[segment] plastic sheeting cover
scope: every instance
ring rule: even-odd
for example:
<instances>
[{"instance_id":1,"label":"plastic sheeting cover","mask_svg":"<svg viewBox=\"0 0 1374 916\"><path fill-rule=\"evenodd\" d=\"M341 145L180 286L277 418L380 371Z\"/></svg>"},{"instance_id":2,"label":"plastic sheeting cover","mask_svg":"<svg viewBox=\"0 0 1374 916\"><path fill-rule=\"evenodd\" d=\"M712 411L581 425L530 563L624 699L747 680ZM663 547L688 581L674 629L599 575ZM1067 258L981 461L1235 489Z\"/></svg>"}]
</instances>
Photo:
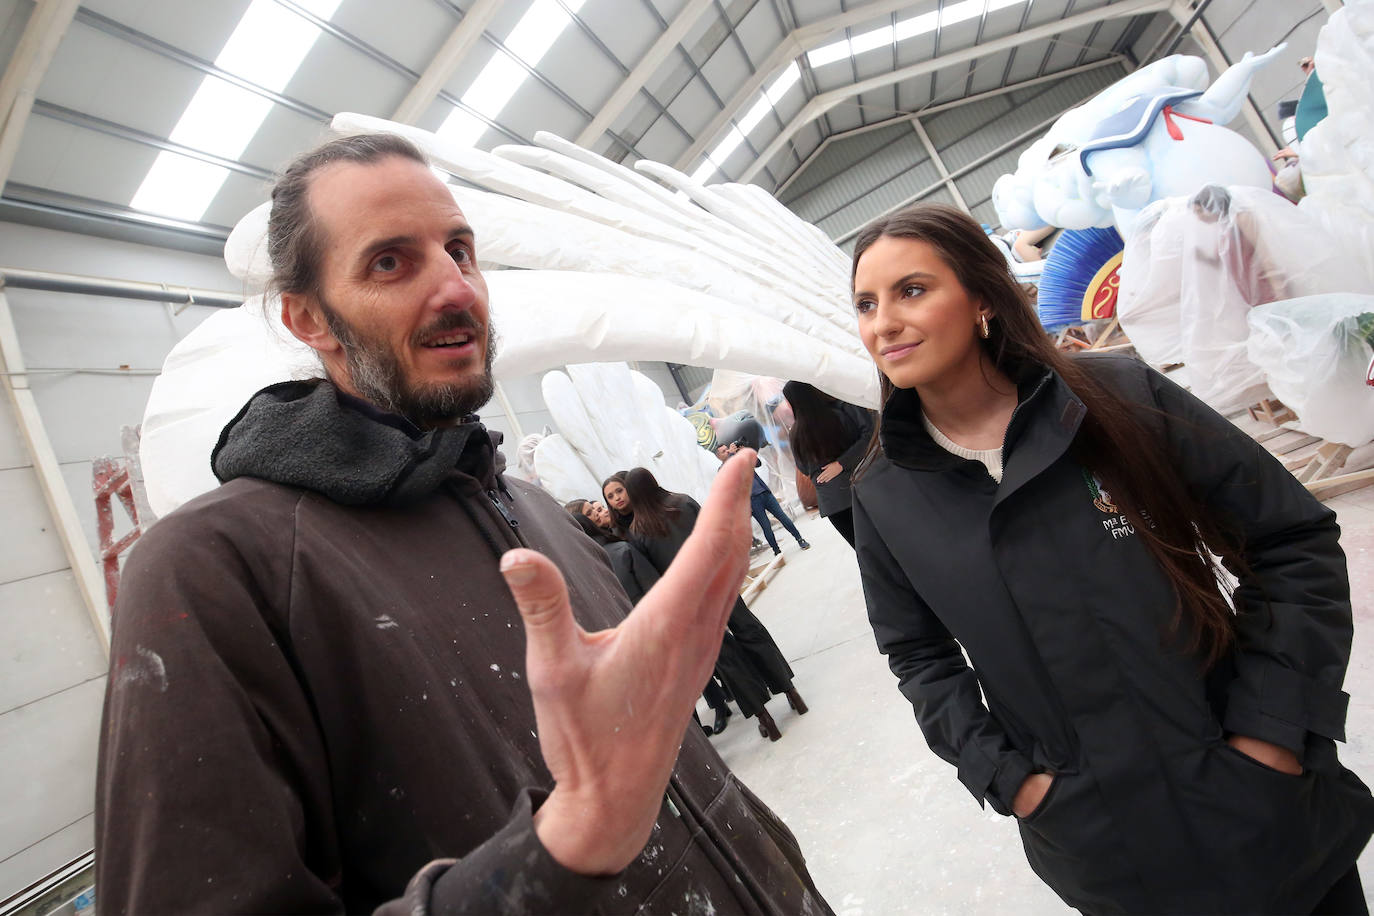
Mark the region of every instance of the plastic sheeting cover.
<instances>
[{"instance_id":1,"label":"plastic sheeting cover","mask_svg":"<svg viewBox=\"0 0 1374 916\"><path fill-rule=\"evenodd\" d=\"M1374 295L1334 294L1277 301L1253 308L1247 318L1252 331L1248 343L1249 358L1264 371L1274 394L1298 414L1300 428L1311 435L1356 447L1374 440L1374 389L1365 384L1365 372L1372 355L1370 343L1356 330L1360 315L1374 315Z\"/></svg>"}]
</instances>

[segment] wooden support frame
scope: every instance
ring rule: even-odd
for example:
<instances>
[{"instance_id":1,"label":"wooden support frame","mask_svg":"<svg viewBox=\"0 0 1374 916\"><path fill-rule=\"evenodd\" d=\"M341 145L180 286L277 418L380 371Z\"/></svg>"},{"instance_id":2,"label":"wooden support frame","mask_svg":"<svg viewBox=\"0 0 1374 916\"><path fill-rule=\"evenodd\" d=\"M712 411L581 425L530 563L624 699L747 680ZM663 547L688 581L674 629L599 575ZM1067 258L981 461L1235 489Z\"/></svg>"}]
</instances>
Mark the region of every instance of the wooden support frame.
<instances>
[{"instance_id":1,"label":"wooden support frame","mask_svg":"<svg viewBox=\"0 0 1374 916\"><path fill-rule=\"evenodd\" d=\"M87 543L73 500L63 477L29 382L5 289L0 285L0 376L11 399L20 431L28 449L47 505L103 652L109 657L110 621L105 602L103 584L93 553Z\"/></svg>"},{"instance_id":2,"label":"wooden support frame","mask_svg":"<svg viewBox=\"0 0 1374 916\"><path fill-rule=\"evenodd\" d=\"M771 580L786 563L785 556L779 553L761 567L751 571L746 577L746 582L741 590L741 598L747 603L753 601L768 585Z\"/></svg>"}]
</instances>

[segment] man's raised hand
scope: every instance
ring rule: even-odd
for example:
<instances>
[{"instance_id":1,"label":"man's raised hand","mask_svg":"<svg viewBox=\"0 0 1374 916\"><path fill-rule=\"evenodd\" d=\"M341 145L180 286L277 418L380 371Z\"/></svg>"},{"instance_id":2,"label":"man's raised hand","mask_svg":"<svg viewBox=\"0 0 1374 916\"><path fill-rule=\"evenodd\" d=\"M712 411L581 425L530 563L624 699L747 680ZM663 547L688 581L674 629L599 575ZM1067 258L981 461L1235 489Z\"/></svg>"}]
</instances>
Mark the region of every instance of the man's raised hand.
<instances>
[{"instance_id":1,"label":"man's raised hand","mask_svg":"<svg viewBox=\"0 0 1374 916\"><path fill-rule=\"evenodd\" d=\"M693 707L714 666L727 620L747 568L750 532L749 496L755 452L746 450L726 461L714 481L694 529L667 572L618 627L588 634L573 619L565 581L551 561L533 550L513 550L502 556L501 567L524 621L527 637L527 670L544 760L555 780L555 788L534 816L536 833L555 860L581 874L613 874L624 869L647 843Z\"/></svg>"}]
</instances>

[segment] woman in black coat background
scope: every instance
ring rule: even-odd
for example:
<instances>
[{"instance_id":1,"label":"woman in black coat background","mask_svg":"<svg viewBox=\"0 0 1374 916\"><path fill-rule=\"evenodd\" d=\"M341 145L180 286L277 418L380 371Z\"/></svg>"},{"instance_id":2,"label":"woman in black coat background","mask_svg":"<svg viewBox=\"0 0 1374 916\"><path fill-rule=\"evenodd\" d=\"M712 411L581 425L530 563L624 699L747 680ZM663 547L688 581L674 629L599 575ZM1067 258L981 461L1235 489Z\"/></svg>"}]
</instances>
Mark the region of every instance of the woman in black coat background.
<instances>
[{"instance_id":1,"label":"woman in black coat background","mask_svg":"<svg viewBox=\"0 0 1374 916\"><path fill-rule=\"evenodd\" d=\"M575 517L585 533L603 547L609 557L613 571L633 603L637 604L656 583L660 577L658 572L643 553L614 531L612 518L608 509L601 503L578 499L566 503L565 508Z\"/></svg>"},{"instance_id":2,"label":"woman in black coat background","mask_svg":"<svg viewBox=\"0 0 1374 916\"><path fill-rule=\"evenodd\" d=\"M797 468L815 483L819 511L853 548L854 538L850 493L852 473L866 453L873 429L872 412L834 398L803 382L789 381L783 386L783 394L792 409L794 420L790 435L790 445Z\"/></svg>"},{"instance_id":3,"label":"woman in black coat background","mask_svg":"<svg viewBox=\"0 0 1374 916\"><path fill-rule=\"evenodd\" d=\"M952 207L921 207L874 222L856 240L853 284L860 335L880 372L883 400L879 437L853 488L856 550L874 634L933 751L951 764L978 802L1016 816L1029 864L1067 903L1089 912L1367 912L1355 861L1374 830L1374 798L1337 757L1349 697L1342 691L1353 627L1345 563L1334 518L1273 456L1187 392L1129 356L1068 358L1053 348L999 254L976 223ZM1227 588L1213 555L1237 578Z\"/></svg>"},{"instance_id":4,"label":"woman in black coat background","mask_svg":"<svg viewBox=\"0 0 1374 916\"><path fill-rule=\"evenodd\" d=\"M758 716L760 734L777 741L782 735L765 704L771 695L784 694L792 708L803 715L809 710L793 684L793 672L770 634L741 598L737 598L730 616L721 653L717 661L716 672L746 717ZM664 490L646 468L634 468L625 474L623 482L627 497L627 508L634 513L630 539L661 573L666 571L691 532L700 511L700 505L689 496Z\"/></svg>"}]
</instances>

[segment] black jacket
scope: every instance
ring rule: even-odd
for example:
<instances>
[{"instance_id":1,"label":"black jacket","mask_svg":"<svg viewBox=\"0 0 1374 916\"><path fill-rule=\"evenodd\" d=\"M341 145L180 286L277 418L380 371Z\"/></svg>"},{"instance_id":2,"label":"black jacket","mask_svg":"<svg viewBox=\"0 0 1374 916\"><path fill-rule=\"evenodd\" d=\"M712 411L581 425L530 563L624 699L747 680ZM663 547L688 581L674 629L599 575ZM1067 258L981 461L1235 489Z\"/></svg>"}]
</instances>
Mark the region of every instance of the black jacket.
<instances>
[{"instance_id":1,"label":"black jacket","mask_svg":"<svg viewBox=\"0 0 1374 916\"><path fill-rule=\"evenodd\" d=\"M1094 912L1307 912L1354 861L1374 828L1374 802L1363 784L1337 762L1334 740L1343 740L1347 696L1341 689L1353 634L1348 582L1335 519L1265 450L1188 393L1129 357L1091 357L1090 372L1145 410L1193 495L1241 531L1250 572L1235 590L1237 649L1209 675L1167 635L1176 603L1170 585L1138 536L1068 450L1086 410L1058 376L1045 370L1021 382L1021 401L1007 429L1001 485L980 465L938 447L924 430L915 391L897 390L885 405L880 427L884 453L859 477L854 504L857 555L874 633L934 752L952 764L974 797L1005 815L1023 778L1040 769L1058 774L1041 807L1019 824L1028 859L1038 874L1070 904ZM1269 769L1225 745L1224 733L1249 735L1294 749L1307 770L1296 778Z\"/></svg>"},{"instance_id":2,"label":"black jacket","mask_svg":"<svg viewBox=\"0 0 1374 916\"><path fill-rule=\"evenodd\" d=\"M873 429L873 412L849 403L836 401L833 408L840 418L849 440L843 452L831 459L819 462L808 462L794 450L794 456L798 469L815 483L819 513L822 518L851 509L851 484L852 474L863 458L869 445ZM843 469L842 473L824 483L815 482L815 478L830 460L838 461Z\"/></svg>"},{"instance_id":3,"label":"black jacket","mask_svg":"<svg viewBox=\"0 0 1374 916\"><path fill-rule=\"evenodd\" d=\"M661 576L648 559L638 548L626 541L611 541L602 545L608 556L615 576L625 590L632 604L637 604L658 581Z\"/></svg>"},{"instance_id":4,"label":"black jacket","mask_svg":"<svg viewBox=\"0 0 1374 916\"><path fill-rule=\"evenodd\" d=\"M523 545L546 553L564 573L575 617L588 631L613 626L630 608L603 552L547 494L521 481L502 481L490 437L477 421L428 432L339 396L329 384L294 382L265 388L227 428L213 459L226 484L162 519L138 542L125 567L117 606L97 781L96 862L102 913L320 913L380 911L385 914L668 911L681 906L747 913L826 913L787 828L730 773L699 728L688 726L658 820L644 852L616 877L588 878L566 871L543 850L531 815L550 787L528 687L523 623L497 566L503 551Z\"/></svg>"}]
</instances>

